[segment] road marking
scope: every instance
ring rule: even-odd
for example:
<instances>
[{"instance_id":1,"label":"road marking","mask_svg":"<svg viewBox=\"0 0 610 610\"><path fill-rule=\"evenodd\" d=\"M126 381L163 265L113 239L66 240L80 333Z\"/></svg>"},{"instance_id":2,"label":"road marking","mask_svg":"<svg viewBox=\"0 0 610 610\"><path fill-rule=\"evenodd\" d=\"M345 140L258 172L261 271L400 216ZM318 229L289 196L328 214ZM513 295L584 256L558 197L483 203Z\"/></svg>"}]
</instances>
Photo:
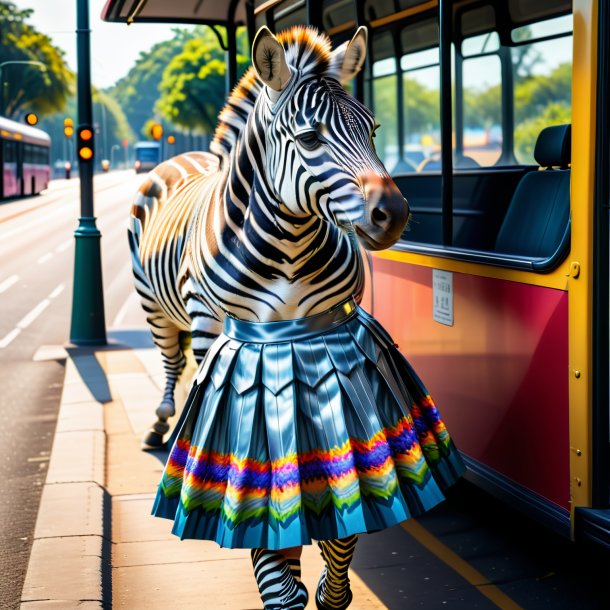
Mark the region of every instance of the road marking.
<instances>
[{"instance_id":1,"label":"road marking","mask_svg":"<svg viewBox=\"0 0 610 610\"><path fill-rule=\"evenodd\" d=\"M74 242L74 237L71 237L71 238L59 245L55 250L56 253L60 253L70 248Z\"/></svg>"},{"instance_id":2,"label":"road marking","mask_svg":"<svg viewBox=\"0 0 610 610\"><path fill-rule=\"evenodd\" d=\"M0 340L0 349L7 347L20 333L36 320L47 307L51 304L51 300L55 298L64 291L65 285L62 283L55 288L49 295L49 296L38 304L17 323L15 328L7 334L4 338Z\"/></svg>"},{"instance_id":3,"label":"road marking","mask_svg":"<svg viewBox=\"0 0 610 610\"><path fill-rule=\"evenodd\" d=\"M51 302L49 298L46 298L37 305L17 323L16 327L22 330L27 328L32 322L36 320L43 311L49 306Z\"/></svg>"},{"instance_id":4,"label":"road marking","mask_svg":"<svg viewBox=\"0 0 610 610\"><path fill-rule=\"evenodd\" d=\"M51 253L47 253L39 258L37 261L38 264L43 264L49 260L53 257L53 254Z\"/></svg>"},{"instance_id":5,"label":"road marking","mask_svg":"<svg viewBox=\"0 0 610 610\"><path fill-rule=\"evenodd\" d=\"M12 286L19 280L19 276L15 275L12 275L4 281L5 282L0 283L0 294L4 292L10 288Z\"/></svg>"},{"instance_id":6,"label":"road marking","mask_svg":"<svg viewBox=\"0 0 610 610\"><path fill-rule=\"evenodd\" d=\"M487 578L437 538L414 519L409 519L401 524L402 528L418 542L476 588L479 593L486 597L498 607L504 610L524 610L520 606Z\"/></svg>"},{"instance_id":7,"label":"road marking","mask_svg":"<svg viewBox=\"0 0 610 610\"><path fill-rule=\"evenodd\" d=\"M63 283L59 285L49 294L49 299L54 299L62 293L65 287Z\"/></svg>"},{"instance_id":8,"label":"road marking","mask_svg":"<svg viewBox=\"0 0 610 610\"><path fill-rule=\"evenodd\" d=\"M16 328L10 332L2 339L0 341L0 349L2 349L9 345L20 333L22 329Z\"/></svg>"}]
</instances>

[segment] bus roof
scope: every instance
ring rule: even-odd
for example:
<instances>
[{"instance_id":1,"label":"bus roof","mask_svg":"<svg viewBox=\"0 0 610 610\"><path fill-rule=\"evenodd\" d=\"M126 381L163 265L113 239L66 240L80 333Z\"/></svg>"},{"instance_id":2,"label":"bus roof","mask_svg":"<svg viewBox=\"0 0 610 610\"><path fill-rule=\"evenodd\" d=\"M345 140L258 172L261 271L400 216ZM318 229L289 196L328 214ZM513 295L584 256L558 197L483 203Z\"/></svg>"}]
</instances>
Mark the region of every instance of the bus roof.
<instances>
[{"instance_id":1,"label":"bus roof","mask_svg":"<svg viewBox=\"0 0 610 610\"><path fill-rule=\"evenodd\" d=\"M51 141L50 137L46 132L36 128L22 124L4 117L0 117L0 138L18 141L22 141L26 143L40 145L48 147Z\"/></svg>"},{"instance_id":2,"label":"bus roof","mask_svg":"<svg viewBox=\"0 0 610 610\"><path fill-rule=\"evenodd\" d=\"M115 22L133 23L137 22L190 23L210 25L225 25L229 23L237 25L245 25L246 21L245 0L234 0L223 2L201 2L201 0L174 0L170 3L165 0L106 0L101 16L103 20Z\"/></svg>"},{"instance_id":3,"label":"bus roof","mask_svg":"<svg viewBox=\"0 0 610 610\"><path fill-rule=\"evenodd\" d=\"M213 2L197 0L174 0L170 2L163 0L106 0L101 17L105 21L132 23L141 22L189 23L213 25L224 25L228 23L239 25L246 25L248 0L232 0L224 2ZM488 31L500 25L504 28L512 29L536 21L571 12L572 0L530 0L526 3L521 0L505 0L504 4L493 0L453 0L454 14L468 12L471 17L469 27L474 31ZM321 9L321 18L324 29L331 32L356 26L356 2L363 2L362 14L373 28L384 26L388 21L439 8L436 0L331 0L327 0ZM305 2L297 0L252 0L251 9L259 21L267 13L272 13L275 20L283 21L285 14L304 22L299 14L306 15Z\"/></svg>"}]
</instances>

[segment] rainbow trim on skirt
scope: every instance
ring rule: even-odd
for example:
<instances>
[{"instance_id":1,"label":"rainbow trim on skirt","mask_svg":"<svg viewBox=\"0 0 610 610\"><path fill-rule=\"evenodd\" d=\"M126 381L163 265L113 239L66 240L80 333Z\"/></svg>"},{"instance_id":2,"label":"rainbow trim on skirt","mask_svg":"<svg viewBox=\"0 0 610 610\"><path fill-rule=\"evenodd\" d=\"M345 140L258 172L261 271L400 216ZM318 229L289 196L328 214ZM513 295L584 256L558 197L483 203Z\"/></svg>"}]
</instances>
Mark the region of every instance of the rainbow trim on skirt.
<instances>
[{"instance_id":1,"label":"rainbow trim on skirt","mask_svg":"<svg viewBox=\"0 0 610 610\"><path fill-rule=\"evenodd\" d=\"M444 499L443 490L456 481L465 469L431 397L381 326L362 310L353 306L302 320L261 324L230 320L202 363L183 413L156 498L152 514L174 520L173 532L182 538L214 539L220 546L276 549L383 529L429 509ZM257 341L244 341L249 335Z\"/></svg>"}]
</instances>

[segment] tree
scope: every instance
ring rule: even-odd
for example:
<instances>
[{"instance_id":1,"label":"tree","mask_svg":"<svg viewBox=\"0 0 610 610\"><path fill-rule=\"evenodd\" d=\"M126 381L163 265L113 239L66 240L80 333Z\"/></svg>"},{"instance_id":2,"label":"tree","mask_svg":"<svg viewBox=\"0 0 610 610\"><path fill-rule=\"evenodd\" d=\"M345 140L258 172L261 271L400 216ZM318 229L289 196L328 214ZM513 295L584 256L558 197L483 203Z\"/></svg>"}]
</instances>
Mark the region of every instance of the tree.
<instances>
[{"instance_id":1,"label":"tree","mask_svg":"<svg viewBox=\"0 0 610 610\"><path fill-rule=\"evenodd\" d=\"M173 57L182 51L186 42L196 36L200 35L202 28L195 28L194 30L174 29L174 38L155 44L149 51L141 53L135 65L131 68L126 76L117 82L115 86L106 92L123 108L129 124L135 133L148 136L144 131L145 125L154 117L156 104L159 97L159 87L164 70Z\"/></svg>"},{"instance_id":2,"label":"tree","mask_svg":"<svg viewBox=\"0 0 610 610\"><path fill-rule=\"evenodd\" d=\"M533 153L536 141L542 129L549 126L565 124L571 122L571 107L563 103L551 103L538 115L530 118L520 123L515 130L515 153L519 162L524 163L535 163Z\"/></svg>"},{"instance_id":3,"label":"tree","mask_svg":"<svg viewBox=\"0 0 610 610\"><path fill-rule=\"evenodd\" d=\"M164 71L160 87L161 95L156 107L160 114L176 125L207 134L212 134L217 124L217 117L226 99L226 65L224 52L221 48L215 35L209 28L205 28L197 38L186 42L182 51L171 60ZM238 78L245 70L249 61L245 55L237 54ZM246 36L243 31L240 36Z\"/></svg>"},{"instance_id":4,"label":"tree","mask_svg":"<svg viewBox=\"0 0 610 610\"><path fill-rule=\"evenodd\" d=\"M0 2L0 62L5 64L2 68L0 82L0 113L12 118L17 118L27 110L44 115L63 109L73 87L74 75L68 68L64 58L64 52L53 45L49 37L38 32L25 21L31 16L32 10L18 10L12 2ZM43 66L22 63L16 64L6 62L40 62Z\"/></svg>"}]
</instances>

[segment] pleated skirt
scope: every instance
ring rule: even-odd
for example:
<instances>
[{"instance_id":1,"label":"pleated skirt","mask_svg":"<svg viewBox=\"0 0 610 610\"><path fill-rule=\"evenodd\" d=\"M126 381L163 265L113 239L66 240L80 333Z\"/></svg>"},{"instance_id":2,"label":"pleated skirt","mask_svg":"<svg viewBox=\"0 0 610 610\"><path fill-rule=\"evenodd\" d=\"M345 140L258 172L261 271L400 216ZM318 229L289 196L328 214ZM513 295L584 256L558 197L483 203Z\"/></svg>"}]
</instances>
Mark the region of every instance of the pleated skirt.
<instances>
[{"instance_id":1,"label":"pleated skirt","mask_svg":"<svg viewBox=\"0 0 610 610\"><path fill-rule=\"evenodd\" d=\"M465 467L433 402L416 373L380 324L351 300L329 312L298 320L264 323L254 323L227 318L224 329L203 360L172 441L171 451L156 496L152 514L174 520L172 532L182 538L214 540L223 547L280 549L358 533L378 531L429 510L444 499L443 491L460 477Z\"/></svg>"}]
</instances>

